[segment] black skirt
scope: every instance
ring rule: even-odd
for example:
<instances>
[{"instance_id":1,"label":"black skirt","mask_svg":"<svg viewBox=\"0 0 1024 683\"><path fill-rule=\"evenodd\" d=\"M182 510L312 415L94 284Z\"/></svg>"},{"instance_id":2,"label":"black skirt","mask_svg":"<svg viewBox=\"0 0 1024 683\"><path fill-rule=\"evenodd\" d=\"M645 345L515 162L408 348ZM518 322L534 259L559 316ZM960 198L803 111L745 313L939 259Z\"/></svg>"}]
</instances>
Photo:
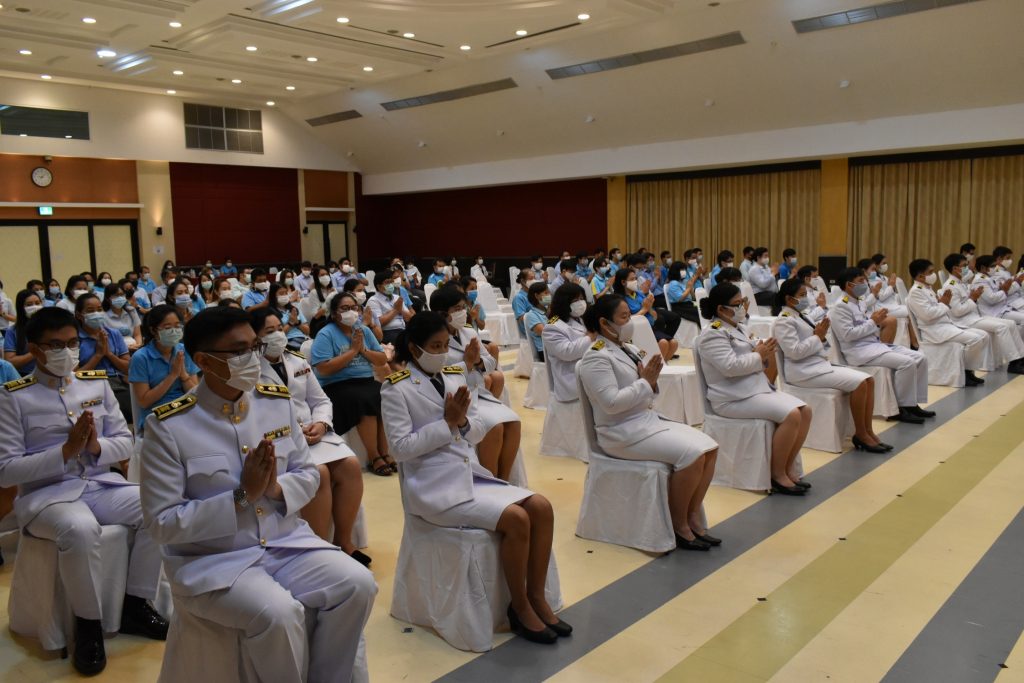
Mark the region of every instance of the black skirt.
<instances>
[{"instance_id":1,"label":"black skirt","mask_svg":"<svg viewBox=\"0 0 1024 683\"><path fill-rule=\"evenodd\" d=\"M359 423L363 417L369 416L380 417L381 413L381 383L372 377L358 378L339 381L324 386L324 391L331 400L333 407L333 431L338 434L343 434Z\"/></svg>"}]
</instances>

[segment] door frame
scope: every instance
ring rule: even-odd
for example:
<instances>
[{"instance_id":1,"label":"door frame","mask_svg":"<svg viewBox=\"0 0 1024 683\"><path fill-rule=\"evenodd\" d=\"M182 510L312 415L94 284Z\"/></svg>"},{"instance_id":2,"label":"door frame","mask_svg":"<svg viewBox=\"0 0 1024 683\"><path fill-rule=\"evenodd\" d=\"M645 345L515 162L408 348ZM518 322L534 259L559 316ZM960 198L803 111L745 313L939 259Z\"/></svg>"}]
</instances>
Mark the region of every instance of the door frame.
<instances>
[{"instance_id":1,"label":"door frame","mask_svg":"<svg viewBox=\"0 0 1024 683\"><path fill-rule=\"evenodd\" d=\"M349 222L346 218L341 220L320 220L306 221L305 225L310 227L315 226L320 227L323 244L324 262L324 266L334 258L331 248L329 225L334 224L339 224L345 226L344 234L345 236L345 247L344 254L350 258L349 228Z\"/></svg>"},{"instance_id":2,"label":"door frame","mask_svg":"<svg viewBox=\"0 0 1024 683\"><path fill-rule=\"evenodd\" d=\"M11 226L23 227L30 225L36 225L38 233L40 260L42 268L40 279L47 281L52 278L51 263L51 257L49 245L49 226L86 226L90 253L90 268L95 275L96 269L96 254L94 232L94 226L113 225L128 225L130 232L133 270L138 270L140 262L139 218L125 218L123 219L0 219L0 228Z\"/></svg>"}]
</instances>

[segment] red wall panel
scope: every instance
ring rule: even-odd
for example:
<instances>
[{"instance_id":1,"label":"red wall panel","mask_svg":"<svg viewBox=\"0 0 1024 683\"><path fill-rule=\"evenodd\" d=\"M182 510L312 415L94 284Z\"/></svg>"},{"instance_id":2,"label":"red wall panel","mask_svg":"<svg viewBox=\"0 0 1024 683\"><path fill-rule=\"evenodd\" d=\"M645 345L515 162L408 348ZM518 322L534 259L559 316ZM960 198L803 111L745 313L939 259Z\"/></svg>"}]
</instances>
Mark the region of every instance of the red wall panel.
<instances>
[{"instance_id":1,"label":"red wall panel","mask_svg":"<svg viewBox=\"0 0 1024 683\"><path fill-rule=\"evenodd\" d=\"M394 195L362 195L360 178L357 174L357 230L360 259L412 255L427 257L444 255L501 257L560 254L562 250L589 251L607 241L607 208L606 181L600 178Z\"/></svg>"},{"instance_id":2,"label":"red wall panel","mask_svg":"<svg viewBox=\"0 0 1024 683\"><path fill-rule=\"evenodd\" d=\"M180 163L171 162L170 174L177 262L181 264L198 264L209 258L218 264L226 255L241 263L280 263L301 260L297 169L287 169Z\"/></svg>"}]
</instances>

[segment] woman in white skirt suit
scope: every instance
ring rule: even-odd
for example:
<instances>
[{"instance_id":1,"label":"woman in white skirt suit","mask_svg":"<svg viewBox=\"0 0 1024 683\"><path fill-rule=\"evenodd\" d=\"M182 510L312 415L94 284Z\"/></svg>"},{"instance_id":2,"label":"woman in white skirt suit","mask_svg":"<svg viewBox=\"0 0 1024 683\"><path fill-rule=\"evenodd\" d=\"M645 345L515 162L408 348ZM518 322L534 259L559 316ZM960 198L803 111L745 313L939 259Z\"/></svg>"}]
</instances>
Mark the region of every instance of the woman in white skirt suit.
<instances>
[{"instance_id":1,"label":"woman in white skirt suit","mask_svg":"<svg viewBox=\"0 0 1024 683\"><path fill-rule=\"evenodd\" d=\"M467 326L469 302L462 289L451 283L439 287L431 296L429 309L445 317L448 324L449 340L448 364L465 366L468 387L473 391L480 418L484 425L486 435L477 446L480 463L496 477L508 480L520 445L521 435L521 419L515 412L501 401L504 385L504 377L497 360L486 349L473 327Z\"/></svg>"},{"instance_id":2,"label":"woman in white skirt suit","mask_svg":"<svg viewBox=\"0 0 1024 683\"><path fill-rule=\"evenodd\" d=\"M406 511L436 525L446 527L474 527L496 532L502 536L500 554L505 577L512 597L508 615L513 630L530 641L549 644L571 633L571 627L557 618L545 599L544 592L553 536L553 510L548 500L532 491L507 484L481 466L473 447L487 432L466 381L466 371L463 365L448 365L449 322L436 312L424 311L412 317L396 343L396 361L407 364L405 369L389 375L382 387L382 416L389 447L401 467L403 500Z\"/></svg>"},{"instance_id":3,"label":"woman in white skirt suit","mask_svg":"<svg viewBox=\"0 0 1024 683\"><path fill-rule=\"evenodd\" d=\"M314 498L302 509L301 514L316 534L332 542L365 566L370 564L371 558L357 549L352 542L352 534L363 495L363 483L360 463L342 437L333 431L333 406L317 380L307 360L299 353L286 349L287 340L281 320L271 308L261 308L253 312L252 323L255 332L267 346L261 361L261 383L287 386L296 415L310 449L310 455L320 474L320 483ZM335 524L333 538L329 538L331 521Z\"/></svg>"},{"instance_id":4,"label":"woman in white skirt suit","mask_svg":"<svg viewBox=\"0 0 1024 683\"><path fill-rule=\"evenodd\" d=\"M577 368L582 386L592 407L598 444L609 456L630 460L665 462L673 467L669 482L669 506L678 548L704 551L721 544L721 540L709 535L703 524L702 504L713 477L718 445L714 440L689 426L660 416L653 408L658 378L665 362L660 355L647 359L646 366L640 350L624 341L632 338L632 320L630 310L624 298L616 294L605 294L585 314L586 328L598 336L580 360Z\"/></svg>"},{"instance_id":5,"label":"woman in white skirt suit","mask_svg":"<svg viewBox=\"0 0 1024 683\"><path fill-rule=\"evenodd\" d=\"M789 279L782 284L773 307L773 315L777 316L772 333L784 357L786 382L796 387L835 389L847 395L855 427L853 442L856 449L876 453L888 452L892 447L884 444L872 430L872 421L874 398L874 382L871 376L856 369L833 365L828 361L826 336L831 322L827 317L816 324L803 315L809 305L806 286L800 279Z\"/></svg>"},{"instance_id":6,"label":"woman in white skirt suit","mask_svg":"<svg viewBox=\"0 0 1024 683\"><path fill-rule=\"evenodd\" d=\"M696 340L702 371L708 387L708 398L716 414L729 418L769 420L777 424L772 441L771 474L772 491L788 495L803 495L811 484L801 481L796 472L795 462L810 427L811 409L796 397L776 391L765 374L778 346L775 339L754 341L744 325L747 303L736 286L729 283L719 283L701 302L701 315L713 321Z\"/></svg>"}]
</instances>

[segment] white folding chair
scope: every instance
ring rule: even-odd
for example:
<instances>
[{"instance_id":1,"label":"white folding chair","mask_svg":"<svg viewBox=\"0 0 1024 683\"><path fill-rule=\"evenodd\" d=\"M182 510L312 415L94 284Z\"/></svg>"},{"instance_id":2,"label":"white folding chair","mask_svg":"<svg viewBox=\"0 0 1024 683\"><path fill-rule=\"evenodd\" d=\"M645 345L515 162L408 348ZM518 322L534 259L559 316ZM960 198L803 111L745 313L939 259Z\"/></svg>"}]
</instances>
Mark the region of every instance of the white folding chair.
<instances>
[{"instance_id":1,"label":"white folding chair","mask_svg":"<svg viewBox=\"0 0 1024 683\"><path fill-rule=\"evenodd\" d=\"M432 295L437 289L436 285L427 282L424 286L424 291L426 302L426 307L428 311L430 308L430 300Z\"/></svg>"},{"instance_id":2,"label":"white folding chair","mask_svg":"<svg viewBox=\"0 0 1024 683\"><path fill-rule=\"evenodd\" d=\"M739 284L741 295L747 299L751 303L755 305L755 308L758 312L758 316L763 318L770 318L770 307L764 306L757 304L754 289L748 280L742 280ZM757 317L757 316L748 316L748 318Z\"/></svg>"},{"instance_id":3,"label":"white folding chair","mask_svg":"<svg viewBox=\"0 0 1024 683\"><path fill-rule=\"evenodd\" d=\"M588 461L590 452L587 446L581 405L579 400L563 402L556 399L553 389L551 362L545 362L544 366L549 394L543 429L538 450L541 455L563 457L574 457L584 462ZM548 359L548 351L545 344L545 358Z\"/></svg>"},{"instance_id":4,"label":"white folding chair","mask_svg":"<svg viewBox=\"0 0 1024 683\"><path fill-rule=\"evenodd\" d=\"M711 321L705 318L700 312L700 302L707 297L708 293L704 288L697 288L694 292L695 305L697 309L701 328L702 330L706 328L710 325Z\"/></svg>"},{"instance_id":5,"label":"white folding chair","mask_svg":"<svg viewBox=\"0 0 1024 683\"><path fill-rule=\"evenodd\" d=\"M376 293L375 284L374 285L375 275L375 271L371 270L366 270L365 275L367 282L365 286L366 290L372 293Z\"/></svg>"},{"instance_id":6,"label":"white folding chair","mask_svg":"<svg viewBox=\"0 0 1024 683\"><path fill-rule=\"evenodd\" d=\"M554 267L550 266L546 268L546 270L548 277L548 283L552 283L558 276L558 271Z\"/></svg>"},{"instance_id":7,"label":"white folding chair","mask_svg":"<svg viewBox=\"0 0 1024 683\"><path fill-rule=\"evenodd\" d=\"M527 389L523 398L522 403L525 408L540 410L546 410L548 405L550 392L549 392L546 363L534 361Z\"/></svg>"},{"instance_id":8,"label":"white folding chair","mask_svg":"<svg viewBox=\"0 0 1024 683\"><path fill-rule=\"evenodd\" d=\"M691 425L703 423L704 415L699 386L693 366L670 365L666 363L661 372L658 383L659 391L654 400L654 408L665 417ZM644 316L633 315L634 336L632 342L642 351L645 365L654 355L660 355L660 350L650 324Z\"/></svg>"}]
</instances>

